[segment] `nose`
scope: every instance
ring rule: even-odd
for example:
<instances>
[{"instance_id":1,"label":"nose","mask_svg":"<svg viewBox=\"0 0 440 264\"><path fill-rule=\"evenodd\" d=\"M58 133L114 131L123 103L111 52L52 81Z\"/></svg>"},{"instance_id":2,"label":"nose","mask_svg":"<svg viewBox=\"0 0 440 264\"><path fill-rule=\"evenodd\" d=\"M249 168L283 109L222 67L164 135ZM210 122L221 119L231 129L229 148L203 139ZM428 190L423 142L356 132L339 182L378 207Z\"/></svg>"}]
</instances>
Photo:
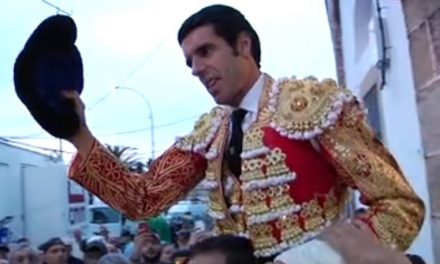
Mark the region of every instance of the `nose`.
<instances>
[{"instance_id":1,"label":"nose","mask_svg":"<svg viewBox=\"0 0 440 264\"><path fill-rule=\"evenodd\" d=\"M192 65L192 74L195 76L199 76L205 70L206 66L204 62L200 59L196 58L193 58Z\"/></svg>"}]
</instances>

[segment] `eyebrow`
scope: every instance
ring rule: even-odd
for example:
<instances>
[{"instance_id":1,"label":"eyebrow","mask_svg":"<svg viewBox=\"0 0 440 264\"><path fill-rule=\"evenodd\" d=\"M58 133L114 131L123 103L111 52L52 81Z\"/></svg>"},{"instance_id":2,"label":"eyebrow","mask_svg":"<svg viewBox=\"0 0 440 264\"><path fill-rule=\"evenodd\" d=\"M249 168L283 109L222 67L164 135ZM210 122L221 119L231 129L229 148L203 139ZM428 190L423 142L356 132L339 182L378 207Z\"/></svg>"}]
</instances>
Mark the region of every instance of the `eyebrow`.
<instances>
[{"instance_id":1,"label":"eyebrow","mask_svg":"<svg viewBox=\"0 0 440 264\"><path fill-rule=\"evenodd\" d=\"M200 53L202 50L215 46L211 43L205 43L196 48L193 54L195 54ZM192 57L193 56L188 56L186 59L186 65L191 68L192 66L192 61L191 63Z\"/></svg>"}]
</instances>

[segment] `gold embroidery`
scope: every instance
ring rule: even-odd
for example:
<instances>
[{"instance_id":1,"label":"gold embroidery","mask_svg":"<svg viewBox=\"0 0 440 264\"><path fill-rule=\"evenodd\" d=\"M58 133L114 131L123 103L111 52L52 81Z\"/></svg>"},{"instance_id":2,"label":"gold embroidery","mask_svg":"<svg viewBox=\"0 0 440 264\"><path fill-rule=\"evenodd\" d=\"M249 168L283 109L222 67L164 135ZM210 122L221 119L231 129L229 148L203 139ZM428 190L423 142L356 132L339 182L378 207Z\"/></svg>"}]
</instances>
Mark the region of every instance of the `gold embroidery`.
<instances>
[{"instance_id":1,"label":"gold embroidery","mask_svg":"<svg viewBox=\"0 0 440 264\"><path fill-rule=\"evenodd\" d=\"M328 128L336 122L338 116L341 112L343 103L352 99L353 97L349 92L338 88L335 81L327 79L319 82L316 78L312 77L301 80L289 79L280 81L274 89L272 95L271 105L274 113L272 127L286 137L300 139L309 139L321 134L323 130Z\"/></svg>"},{"instance_id":2,"label":"gold embroidery","mask_svg":"<svg viewBox=\"0 0 440 264\"><path fill-rule=\"evenodd\" d=\"M282 185L276 186L271 187L268 189L267 194L270 199L270 206L271 210L285 208L294 205L294 202L289 193L290 187L287 183Z\"/></svg>"},{"instance_id":3,"label":"gold embroidery","mask_svg":"<svg viewBox=\"0 0 440 264\"><path fill-rule=\"evenodd\" d=\"M237 179L236 177L231 175L230 177L232 181L232 187L231 185L232 191L230 198L230 204L233 205L240 207L241 194L240 183Z\"/></svg>"},{"instance_id":4,"label":"gold embroidery","mask_svg":"<svg viewBox=\"0 0 440 264\"><path fill-rule=\"evenodd\" d=\"M244 201L246 212L246 214L250 215L254 215L266 213L269 211L269 208L266 201L267 197L267 194L263 191L259 189L258 189L250 191L245 194L244 195Z\"/></svg>"},{"instance_id":5,"label":"gold embroidery","mask_svg":"<svg viewBox=\"0 0 440 264\"><path fill-rule=\"evenodd\" d=\"M274 214L283 210L293 210L291 206L295 206L294 202L289 193L290 188L289 184L293 178L287 181L281 181L269 182L271 178L282 176L288 177L292 175L285 163L286 154L282 153L281 148L275 148L270 151L270 153L266 154L265 159L260 158L244 160L244 165L243 167L245 171L242 177L242 184L245 185L252 180L268 180L268 182L260 185L256 190L245 190L243 193L244 203L247 214L253 216ZM263 172L265 168L266 173Z\"/></svg>"},{"instance_id":6,"label":"gold embroidery","mask_svg":"<svg viewBox=\"0 0 440 264\"><path fill-rule=\"evenodd\" d=\"M243 140L243 152L245 155L248 151L249 152L257 151L265 147L263 140L264 133L262 129L258 128L255 129L252 129L245 133Z\"/></svg>"},{"instance_id":7,"label":"gold embroidery","mask_svg":"<svg viewBox=\"0 0 440 264\"><path fill-rule=\"evenodd\" d=\"M345 104L342 116L335 126L318 139L325 152L329 154L331 163L336 168L341 179L355 189L360 191L362 199L370 205L370 210L362 219L370 224L381 241L385 244L395 244L401 250L406 250L419 232L424 218L424 207L423 203L410 186L401 171L397 163L381 142L376 139L373 132L365 122L365 118L357 102Z\"/></svg>"},{"instance_id":8,"label":"gold embroidery","mask_svg":"<svg viewBox=\"0 0 440 264\"><path fill-rule=\"evenodd\" d=\"M236 223L230 218L224 218L226 219L217 220L217 225L219 226L219 230L220 228L222 234L236 235L238 232Z\"/></svg>"},{"instance_id":9,"label":"gold embroidery","mask_svg":"<svg viewBox=\"0 0 440 264\"><path fill-rule=\"evenodd\" d=\"M290 173L290 171L285 164L285 160L286 156L281 150L280 148L274 148L267 156L267 165L268 163L267 171L267 175L268 179L270 177L282 175Z\"/></svg>"},{"instance_id":10,"label":"gold embroidery","mask_svg":"<svg viewBox=\"0 0 440 264\"><path fill-rule=\"evenodd\" d=\"M234 218L236 225L238 234L239 233L244 234L246 231L245 215L242 213L236 213L238 214L234 214L233 218Z\"/></svg>"},{"instance_id":11,"label":"gold embroidery","mask_svg":"<svg viewBox=\"0 0 440 264\"><path fill-rule=\"evenodd\" d=\"M339 201L339 204L337 198L335 194L335 190L333 189L326 195L325 196L324 205L323 205L325 217L326 220L331 220L338 216L340 213L341 204L343 204L343 201Z\"/></svg>"},{"instance_id":12,"label":"gold embroidery","mask_svg":"<svg viewBox=\"0 0 440 264\"><path fill-rule=\"evenodd\" d=\"M216 177L215 174L216 176L215 170L216 170L215 166L212 166L216 164L212 163L208 163L208 165L207 169L205 173L205 179L211 181L216 181Z\"/></svg>"},{"instance_id":13,"label":"gold embroidery","mask_svg":"<svg viewBox=\"0 0 440 264\"><path fill-rule=\"evenodd\" d=\"M211 191L210 194L210 199L209 206L211 209L212 210L216 212L221 212L221 213L225 212L223 210L222 201L220 201L224 198L221 195L219 191Z\"/></svg>"},{"instance_id":14,"label":"gold embroidery","mask_svg":"<svg viewBox=\"0 0 440 264\"><path fill-rule=\"evenodd\" d=\"M297 241L302 236L303 232L301 228L299 223L299 219L298 215L293 215L283 216L278 220L276 222L276 226L280 231L281 229L281 240L284 241Z\"/></svg>"},{"instance_id":15,"label":"gold embroidery","mask_svg":"<svg viewBox=\"0 0 440 264\"><path fill-rule=\"evenodd\" d=\"M291 111L298 112L300 112L304 110L308 106L309 102L307 98L303 96L299 96L294 98L292 103L291 106Z\"/></svg>"},{"instance_id":16,"label":"gold embroidery","mask_svg":"<svg viewBox=\"0 0 440 264\"><path fill-rule=\"evenodd\" d=\"M203 114L195 124L193 131L188 135L184 137L180 137L177 142L177 145L180 149L190 151L200 152L204 154L208 151L207 148L212 142L220 126L222 120L225 115L225 109L221 107L214 107L209 114Z\"/></svg>"},{"instance_id":17,"label":"gold embroidery","mask_svg":"<svg viewBox=\"0 0 440 264\"><path fill-rule=\"evenodd\" d=\"M131 219L142 220L158 214L162 212L181 199L203 179L203 175L206 168L206 160L200 155L183 151L173 147L168 150L152 163L149 171L144 174L130 173L112 154L108 152L104 146L95 140L91 151L88 157L84 160L76 156L69 170L69 177L84 187L114 208L125 214Z\"/></svg>"},{"instance_id":18,"label":"gold embroidery","mask_svg":"<svg viewBox=\"0 0 440 264\"><path fill-rule=\"evenodd\" d=\"M255 158L253 159L244 159L242 162L242 174L240 178L243 182L251 181L252 180L263 179L266 177L263 171L263 167L265 164L265 160L261 158Z\"/></svg>"},{"instance_id":19,"label":"gold embroidery","mask_svg":"<svg viewBox=\"0 0 440 264\"><path fill-rule=\"evenodd\" d=\"M312 199L312 200L303 204L302 207L300 214L304 221L304 226L305 230L309 231L324 225L325 221L322 216L323 210L321 206L318 203L317 199Z\"/></svg>"},{"instance_id":20,"label":"gold embroidery","mask_svg":"<svg viewBox=\"0 0 440 264\"><path fill-rule=\"evenodd\" d=\"M266 249L272 247L277 244L277 240L274 238L273 233L273 228L271 225L265 224L256 224L258 225L253 225L249 227L249 232L253 239L255 250L259 250Z\"/></svg>"},{"instance_id":21,"label":"gold embroidery","mask_svg":"<svg viewBox=\"0 0 440 264\"><path fill-rule=\"evenodd\" d=\"M216 220L216 224L219 224L219 230L222 231L223 229L228 230L234 230L234 226L231 220L229 215L228 210L225 199L224 187L222 184L222 176L224 173L222 164L223 160L223 155L219 155L218 157L214 159L209 161L209 171L213 173L214 181L216 182L217 188L216 188L210 192L210 198L209 205L213 216ZM228 121L225 117L220 125L219 131L216 136L212 145L219 149L219 153L223 153L226 144L229 127ZM222 223L220 228L220 223Z\"/></svg>"}]
</instances>

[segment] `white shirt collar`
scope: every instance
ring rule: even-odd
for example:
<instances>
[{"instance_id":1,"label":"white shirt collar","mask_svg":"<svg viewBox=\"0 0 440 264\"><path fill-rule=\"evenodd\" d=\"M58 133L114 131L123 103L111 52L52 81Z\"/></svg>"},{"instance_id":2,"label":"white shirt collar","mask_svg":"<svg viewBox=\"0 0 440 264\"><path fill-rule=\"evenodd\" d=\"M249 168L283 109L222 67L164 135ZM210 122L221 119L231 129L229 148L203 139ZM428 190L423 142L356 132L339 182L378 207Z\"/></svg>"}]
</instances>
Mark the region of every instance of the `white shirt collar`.
<instances>
[{"instance_id":1,"label":"white shirt collar","mask_svg":"<svg viewBox=\"0 0 440 264\"><path fill-rule=\"evenodd\" d=\"M247 93L241 102L239 106L239 108L246 110L249 112L253 113L257 113L258 112L260 99L262 95L264 87L264 73L261 73L259 77L248 92Z\"/></svg>"}]
</instances>

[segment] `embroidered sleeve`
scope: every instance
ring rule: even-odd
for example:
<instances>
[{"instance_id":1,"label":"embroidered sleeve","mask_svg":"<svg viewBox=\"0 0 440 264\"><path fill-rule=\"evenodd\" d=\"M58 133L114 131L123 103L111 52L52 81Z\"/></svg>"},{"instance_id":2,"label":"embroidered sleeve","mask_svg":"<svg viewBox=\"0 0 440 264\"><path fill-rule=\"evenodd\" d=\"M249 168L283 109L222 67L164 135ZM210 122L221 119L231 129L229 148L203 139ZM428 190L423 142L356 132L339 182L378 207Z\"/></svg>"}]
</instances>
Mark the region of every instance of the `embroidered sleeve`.
<instances>
[{"instance_id":1,"label":"embroidered sleeve","mask_svg":"<svg viewBox=\"0 0 440 264\"><path fill-rule=\"evenodd\" d=\"M185 151L172 147L161 156L155 160L147 173L143 174L131 173L101 144L96 140L90 153L83 161L78 154L74 159L69 171L69 177L84 187L114 208L125 214L128 218L139 220L154 216L160 213L182 198L202 180L203 178L207 163L204 157L193 152Z\"/></svg>"},{"instance_id":2,"label":"embroidered sleeve","mask_svg":"<svg viewBox=\"0 0 440 264\"><path fill-rule=\"evenodd\" d=\"M332 163L345 183L361 192L361 201L370 207L366 214L358 217L368 224L383 243L405 250L409 247L419 232L424 219L425 210L423 202L415 193L406 179L394 158L379 140L375 136L367 123L364 112L355 99L345 103L335 124L318 137L319 142L322 150Z\"/></svg>"}]
</instances>

